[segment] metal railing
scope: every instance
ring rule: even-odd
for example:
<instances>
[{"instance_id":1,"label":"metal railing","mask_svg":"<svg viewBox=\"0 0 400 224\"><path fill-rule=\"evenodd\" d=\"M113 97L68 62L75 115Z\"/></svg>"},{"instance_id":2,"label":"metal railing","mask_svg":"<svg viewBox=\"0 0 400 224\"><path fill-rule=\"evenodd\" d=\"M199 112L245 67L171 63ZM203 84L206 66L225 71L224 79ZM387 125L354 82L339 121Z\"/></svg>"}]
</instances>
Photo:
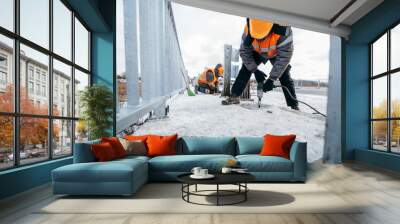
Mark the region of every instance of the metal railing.
<instances>
[{"instance_id":1,"label":"metal railing","mask_svg":"<svg viewBox=\"0 0 400 224\"><path fill-rule=\"evenodd\" d=\"M125 79L119 83L125 94L119 94L117 106L119 105L117 116L117 134L127 130L131 130L130 127L143 120L144 116L162 114L167 106L167 100L176 93L186 88L189 80L182 56L175 25L174 17L171 4L169 0L124 0L124 33L125 49L126 71L121 78Z\"/></svg>"}]
</instances>

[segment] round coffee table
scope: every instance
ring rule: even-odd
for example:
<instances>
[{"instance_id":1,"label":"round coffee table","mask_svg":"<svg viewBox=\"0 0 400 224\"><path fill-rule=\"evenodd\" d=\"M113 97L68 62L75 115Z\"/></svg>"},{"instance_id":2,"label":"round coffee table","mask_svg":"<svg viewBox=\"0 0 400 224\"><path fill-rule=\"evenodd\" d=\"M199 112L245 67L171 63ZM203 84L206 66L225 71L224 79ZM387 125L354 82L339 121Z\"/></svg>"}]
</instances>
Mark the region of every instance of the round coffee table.
<instances>
[{"instance_id":1,"label":"round coffee table","mask_svg":"<svg viewBox=\"0 0 400 224\"><path fill-rule=\"evenodd\" d=\"M236 173L223 174L221 173L213 174L215 177L211 179L194 179L190 177L191 173L188 174L183 174L178 176L176 179L182 183L182 199L189 203L201 205L215 205L219 206L228 205L232 205L244 202L247 200L247 194L249 190L246 184L255 180L254 176L250 174ZM190 200L191 196L216 197L216 204L206 204L194 202ZM231 197L234 196L240 196L239 200L229 203L221 203L221 197ZM198 190L197 185L215 185L217 189L213 190ZM237 190L228 190L220 189L220 185L234 185L238 186ZM195 186L195 190L193 191L190 190L190 186ZM214 192L216 194L205 194L210 192Z\"/></svg>"}]
</instances>

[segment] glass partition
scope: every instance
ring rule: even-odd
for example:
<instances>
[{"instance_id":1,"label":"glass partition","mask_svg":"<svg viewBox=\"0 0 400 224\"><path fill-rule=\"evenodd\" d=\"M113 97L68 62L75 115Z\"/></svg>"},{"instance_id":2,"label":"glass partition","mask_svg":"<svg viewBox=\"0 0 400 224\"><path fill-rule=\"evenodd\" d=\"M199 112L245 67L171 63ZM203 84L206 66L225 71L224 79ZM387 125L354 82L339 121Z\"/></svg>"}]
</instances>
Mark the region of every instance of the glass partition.
<instances>
[{"instance_id":1,"label":"glass partition","mask_svg":"<svg viewBox=\"0 0 400 224\"><path fill-rule=\"evenodd\" d=\"M85 24L78 17L66 1L58 0L0 0L0 142L0 170L8 169L72 155L76 135L82 139L86 139L86 125L78 125L80 113L79 102L79 94L86 86L90 85L90 32ZM20 7L15 8L14 2L19 2ZM20 20L18 24L13 23ZM15 9L20 11L15 13ZM19 14L20 18L16 18Z\"/></svg>"}]
</instances>

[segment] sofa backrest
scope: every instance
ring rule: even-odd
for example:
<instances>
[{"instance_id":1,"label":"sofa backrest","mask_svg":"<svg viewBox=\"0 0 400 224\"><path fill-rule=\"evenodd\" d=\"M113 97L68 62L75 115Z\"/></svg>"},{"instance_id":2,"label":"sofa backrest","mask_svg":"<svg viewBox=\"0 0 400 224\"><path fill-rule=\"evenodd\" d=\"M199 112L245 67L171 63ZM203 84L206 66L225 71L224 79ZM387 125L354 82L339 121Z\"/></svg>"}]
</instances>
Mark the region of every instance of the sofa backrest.
<instances>
[{"instance_id":1,"label":"sofa backrest","mask_svg":"<svg viewBox=\"0 0 400 224\"><path fill-rule=\"evenodd\" d=\"M235 155L235 139L232 137L218 137L188 136L184 136L179 139L177 143L177 154L187 154L191 155L200 154L220 154Z\"/></svg>"},{"instance_id":2,"label":"sofa backrest","mask_svg":"<svg viewBox=\"0 0 400 224\"><path fill-rule=\"evenodd\" d=\"M184 136L179 138L177 142L177 154L186 154L190 155L203 154L225 154L230 155L259 154L263 146L263 137L216 137L194 136ZM74 163L95 162L96 160L91 150L91 144L95 144L100 143L100 140L96 140L79 143L75 143L74 153L73 158ZM297 146L298 142L295 142L292 147L292 148Z\"/></svg>"},{"instance_id":3,"label":"sofa backrest","mask_svg":"<svg viewBox=\"0 0 400 224\"><path fill-rule=\"evenodd\" d=\"M260 153L263 146L263 137L236 137L236 155L251 154L258 154Z\"/></svg>"},{"instance_id":4,"label":"sofa backrest","mask_svg":"<svg viewBox=\"0 0 400 224\"><path fill-rule=\"evenodd\" d=\"M75 143L73 157L73 163L78 163L95 162L96 160L91 150L91 145L100 143L100 140L92 140L94 141L90 141L79 143Z\"/></svg>"}]
</instances>

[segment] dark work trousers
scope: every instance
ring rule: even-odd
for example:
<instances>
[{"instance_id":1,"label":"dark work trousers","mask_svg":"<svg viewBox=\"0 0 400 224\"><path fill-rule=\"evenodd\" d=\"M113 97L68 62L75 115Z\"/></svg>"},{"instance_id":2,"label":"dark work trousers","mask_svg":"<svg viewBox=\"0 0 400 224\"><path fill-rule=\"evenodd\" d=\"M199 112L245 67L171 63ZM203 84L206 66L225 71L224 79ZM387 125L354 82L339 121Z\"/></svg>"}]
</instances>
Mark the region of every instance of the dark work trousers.
<instances>
[{"instance_id":1,"label":"dark work trousers","mask_svg":"<svg viewBox=\"0 0 400 224\"><path fill-rule=\"evenodd\" d=\"M279 79L281 85L287 88L291 92L289 94L286 89L282 88L284 95L286 100L287 106L298 106L298 101L291 98L290 94L294 97L296 99L297 99L295 91L293 79L291 78L290 71L291 67L289 64L286 69L282 75ZM244 90L247 84L250 79L252 73L248 70L243 63L242 66L236 79L232 87L231 91L233 96L240 96ZM257 65L264 63L265 65L266 61L261 60L264 59L257 53L254 54ZM255 75L257 83L265 81L265 76L259 76ZM273 66L274 62L273 58L269 60Z\"/></svg>"},{"instance_id":2,"label":"dark work trousers","mask_svg":"<svg viewBox=\"0 0 400 224\"><path fill-rule=\"evenodd\" d=\"M213 88L212 88L207 84L199 84L197 89L198 91L203 93L207 93L206 90L207 89L210 91L208 92L212 94L217 92L218 92L218 91L217 87Z\"/></svg>"}]
</instances>

